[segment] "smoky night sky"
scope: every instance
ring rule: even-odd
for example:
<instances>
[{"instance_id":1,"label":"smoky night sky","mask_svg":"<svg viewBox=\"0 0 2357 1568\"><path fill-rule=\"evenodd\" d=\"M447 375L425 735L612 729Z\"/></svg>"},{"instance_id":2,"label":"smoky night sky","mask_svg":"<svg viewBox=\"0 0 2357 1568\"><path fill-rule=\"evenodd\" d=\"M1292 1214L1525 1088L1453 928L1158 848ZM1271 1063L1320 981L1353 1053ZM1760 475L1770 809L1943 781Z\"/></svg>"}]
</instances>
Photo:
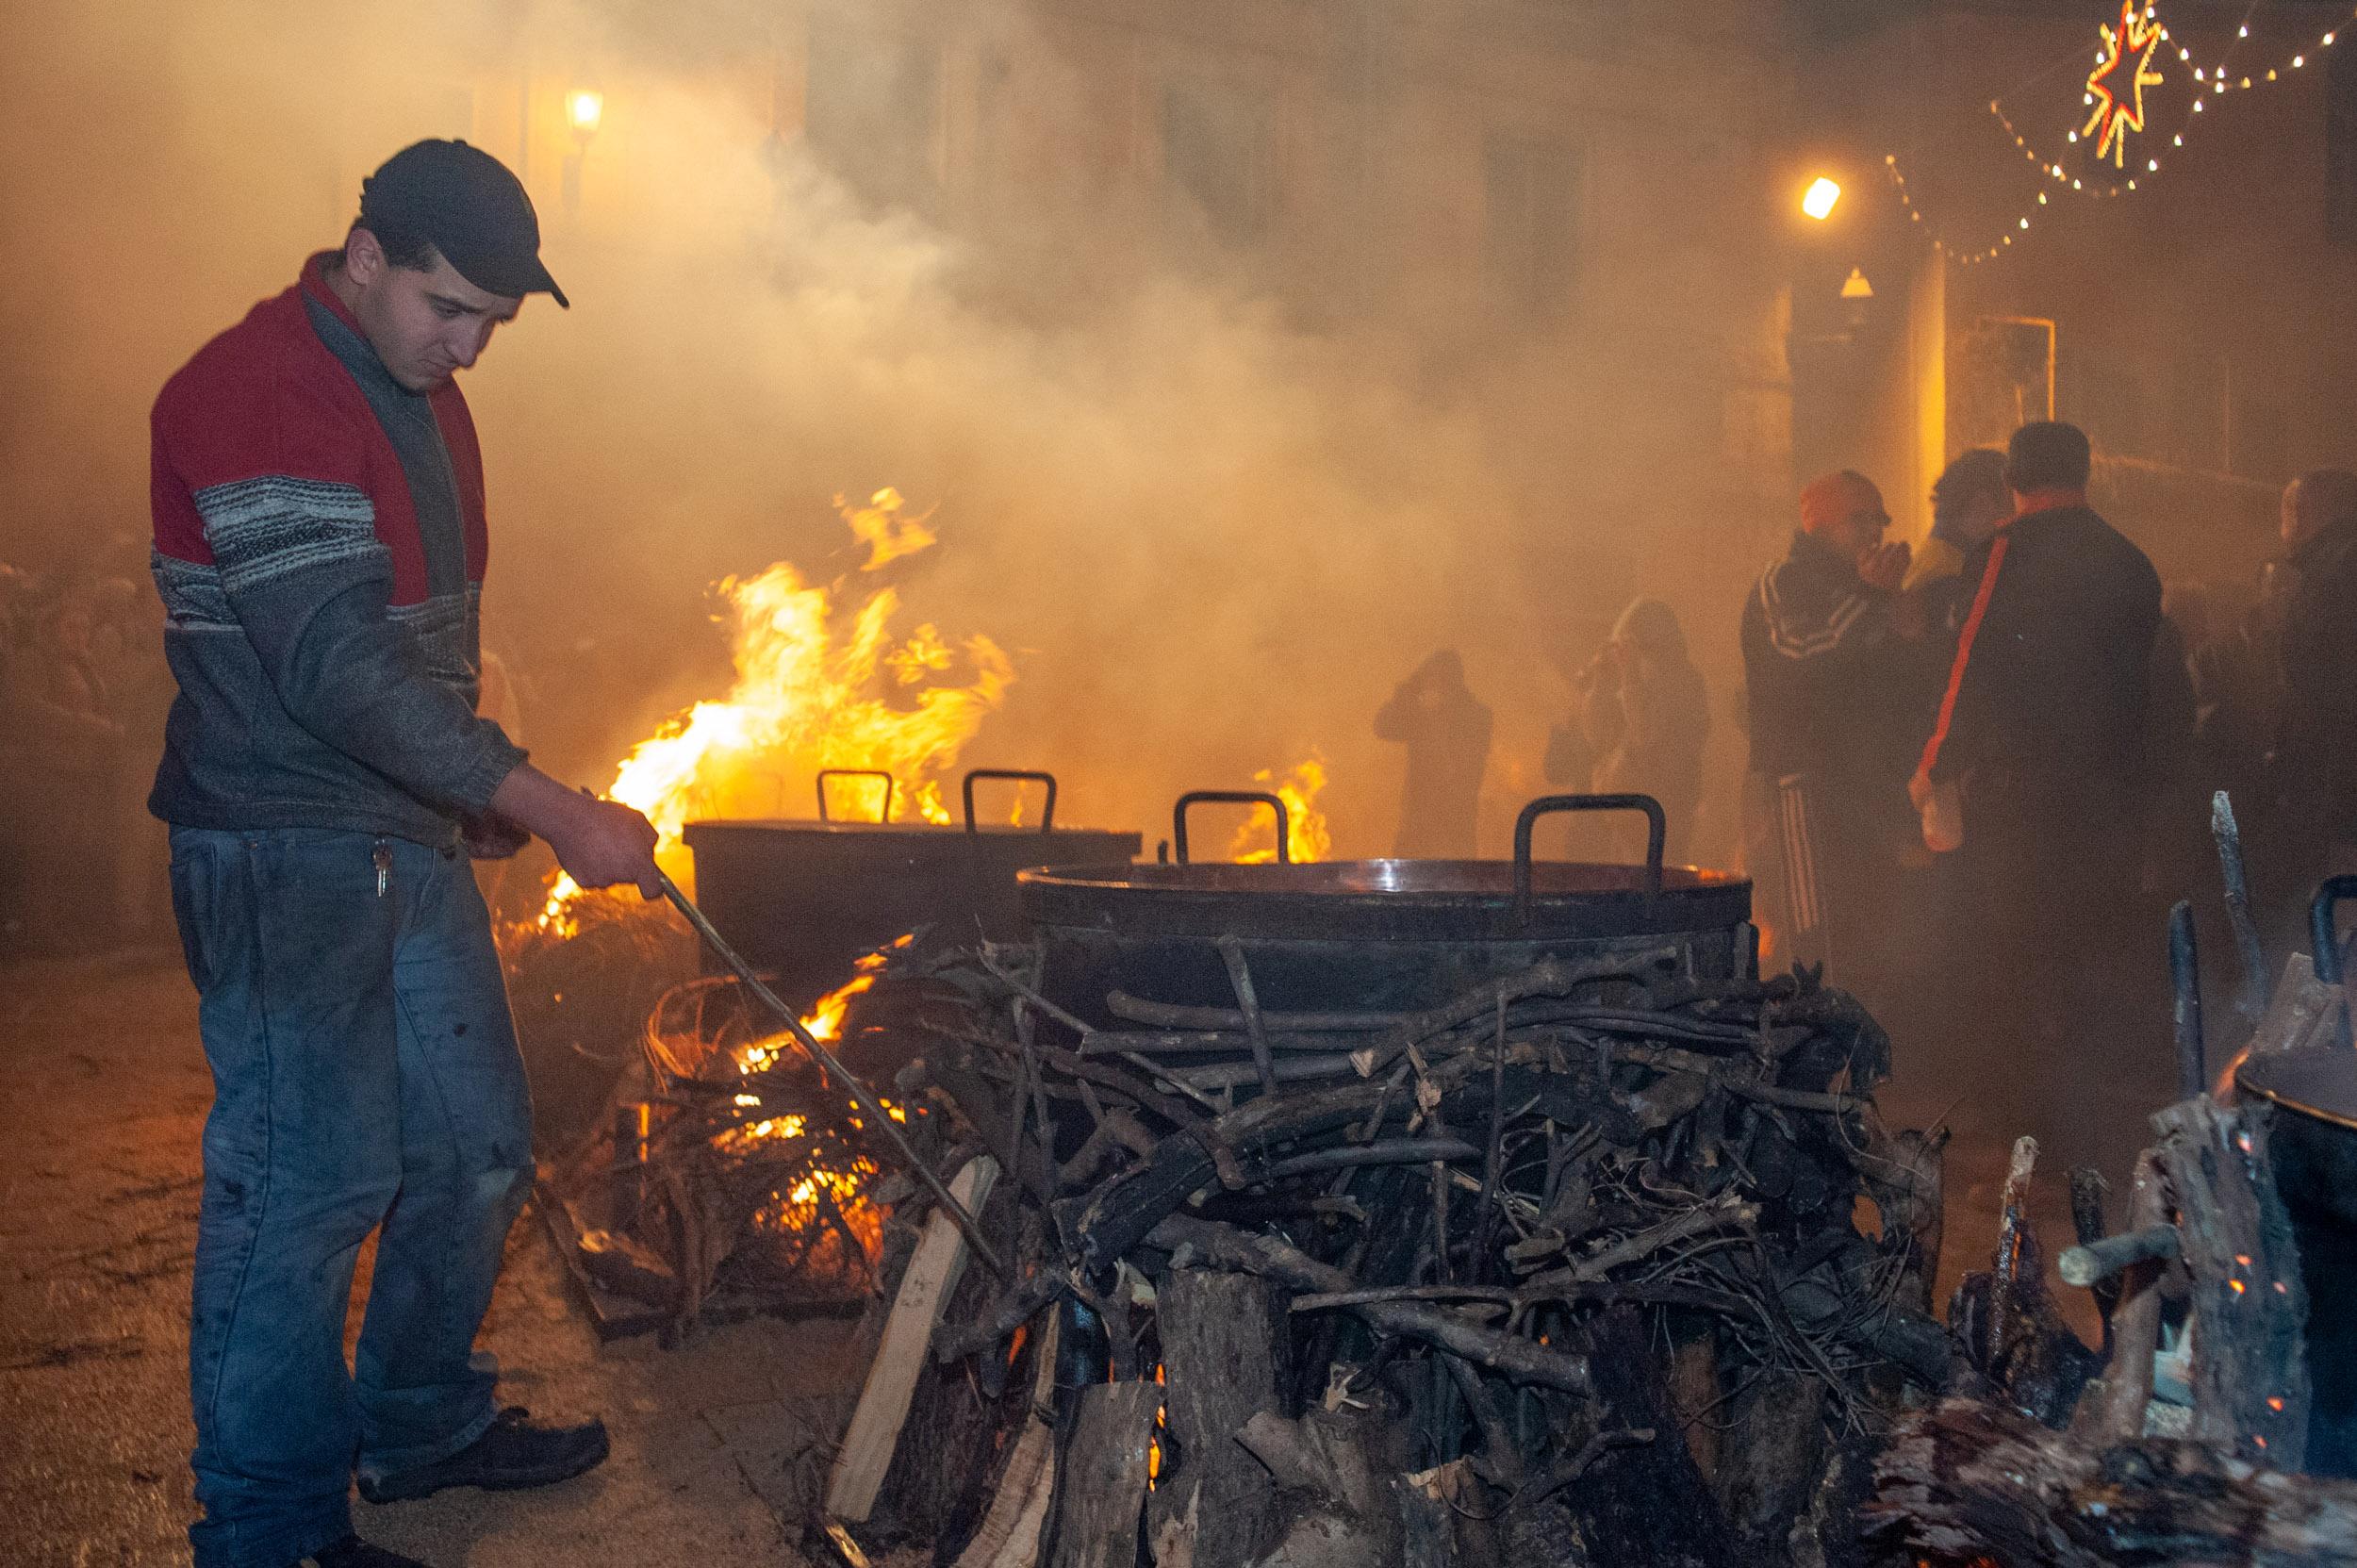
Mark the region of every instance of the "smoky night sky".
<instances>
[{"instance_id":1,"label":"smoky night sky","mask_svg":"<svg viewBox=\"0 0 2357 1568\"><path fill-rule=\"evenodd\" d=\"M348 223L361 173L409 139L457 132L518 159L520 72L546 121L570 80L597 82L607 108L567 204L562 124L536 124L525 171L571 311L535 301L465 381L487 453L495 544L486 635L523 681L545 757L600 784L626 744L727 677L710 584L790 557L822 579L852 561L832 499L891 485L934 516L944 545L906 585L906 619L991 636L1014 653L1019 681L964 760L1059 769L1076 820L1154 826L1180 788L1235 784L1322 751L1341 849L1373 852L1389 843L1400 761L1368 728L1390 688L1438 646L1463 650L1474 689L1500 714L1484 832L1499 834L1518 798L1540 792L1539 751L1570 698L1559 670L1585 661L1627 597L1692 579L1675 559L1644 560L1644 532L1729 507L1694 470L1716 462L1724 437L1713 398L1637 386L1649 412L1630 419L1628 364L1688 348L1646 289L1693 262L1692 219L1602 245L1577 328L1480 303L1478 222L1441 206L1387 212L1381 190L1305 243L1227 251L1187 199L1085 166L1020 223L894 208L849 190L794 124L794 106L871 125L908 112L905 82L855 70L783 87L806 31L758 7L485 4L414 7L93 6L42 16L5 66L7 333L16 352L0 450L9 493L8 558L134 576L143 563L145 407L168 371ZM1027 135L1052 150L1103 66L1010 7L990 47ZM1280 114L1274 145L1329 183L1335 159L1393 161L1349 174L1360 191L1405 179L1376 81L1352 85L1313 119ZM1641 176L1607 139L1582 173L1592 211ZM1736 516L1719 578L1739 585L1760 520ZM1772 322L1772 292L1747 282L1735 311L1755 335ZM1212 144L1268 100L1211 98Z\"/></svg>"},{"instance_id":2,"label":"smoky night sky","mask_svg":"<svg viewBox=\"0 0 2357 1568\"><path fill-rule=\"evenodd\" d=\"M302 7L207 0L172 7L100 3L23 19L0 77L0 246L11 281L0 309L17 370L0 395L7 559L38 569L141 575L147 404L170 369L344 230L366 169L420 135L464 134L521 167L573 310L535 301L465 381L487 452L495 546L486 635L519 677L543 760L599 784L632 740L729 678L714 583L791 558L822 582L855 562L832 502L891 485L933 516L943 545L906 577L903 621L991 637L1014 653L1018 680L964 762L1058 769L1075 819L1158 830L1172 796L1325 754L1339 852L1389 845L1401 760L1368 726L1393 685L1436 648L1456 647L1498 721L1481 828L1492 853L1573 700L1568 682L1633 596L1670 602L1712 687L1715 735L1695 853L1730 855L1740 735L1733 607L1787 527L1799 468L1869 463L1905 527L1920 526L1924 463L1869 462L1906 443L1796 437L1788 347L1854 256L1892 289L1917 263L1871 149L1902 146L1925 201L1960 232L2009 212L2017 179L1986 159L1930 156L1990 131L1970 81L1908 95L1887 35L1838 7L1685 7L1674 29L1647 7L1556 26L1561 70L1482 13L1443 41L1498 59L1500 95L1418 58L1437 31L1346 7L1309 8L1300 32L1233 38L998 5L931 35L900 12L697 2ZM2192 312L2221 264L2186 201L2136 256L2147 287ZM2038 310L2084 306L2107 272L2086 262L2099 227L2004 284ZM1849 235L1811 251L1787 199L1820 149L1847 175ZM1996 26L2030 83L2085 30L2050 19ZM577 149L563 124L565 91L586 83L604 95L597 136ZM1903 67L1963 46L1930 25L1897 53ZM1960 275L1949 313L2010 304ZM2079 376L2071 340L2069 383L2133 388L2168 371ZM2234 545L2197 563L2246 573L2259 552ZM1683 88L1707 80L1713 114L1689 114ZM1698 41L1754 67L1714 75ZM2267 487L2226 498L2258 519ZM2308 391L2346 379L2318 360Z\"/></svg>"}]
</instances>

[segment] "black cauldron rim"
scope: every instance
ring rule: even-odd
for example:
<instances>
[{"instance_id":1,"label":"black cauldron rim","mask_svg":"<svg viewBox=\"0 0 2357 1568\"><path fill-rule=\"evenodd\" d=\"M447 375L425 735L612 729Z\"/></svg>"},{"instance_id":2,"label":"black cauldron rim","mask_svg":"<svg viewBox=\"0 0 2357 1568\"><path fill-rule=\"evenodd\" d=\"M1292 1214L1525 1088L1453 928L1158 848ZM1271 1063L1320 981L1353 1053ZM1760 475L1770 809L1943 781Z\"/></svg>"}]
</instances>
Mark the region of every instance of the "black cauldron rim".
<instances>
[{"instance_id":1,"label":"black cauldron rim","mask_svg":"<svg viewBox=\"0 0 2357 1568\"><path fill-rule=\"evenodd\" d=\"M1670 936L1744 926L1751 918L1752 883L1737 873L1662 865L1665 819L1657 801L1637 795L1544 797L1529 803L1517 818L1513 860L1375 859L1304 863L1189 863L1184 856L1186 809L1199 801L1258 802L1276 811L1281 842L1285 820L1281 801L1253 792L1195 792L1181 798L1174 815L1175 864L1093 864L1027 868L1015 879L1026 917L1035 931L1087 930L1136 937L1228 935L1270 941L1549 944L1561 941ZM1649 818L1647 855L1642 866L1533 861L1530 835L1536 820L1554 812L1638 811Z\"/></svg>"},{"instance_id":2,"label":"black cauldron rim","mask_svg":"<svg viewBox=\"0 0 2357 1568\"><path fill-rule=\"evenodd\" d=\"M1518 906L1514 862L1373 860L1299 864L1087 865L1027 868L1015 876L1026 916L1035 931L1083 929L1143 936L1235 936L1246 940L1360 942L1526 942L1658 936L1737 927L1750 919L1752 883L1739 875L1689 867L1662 867L1655 888L1646 867L1574 863L1530 863L1530 895Z\"/></svg>"}]
</instances>

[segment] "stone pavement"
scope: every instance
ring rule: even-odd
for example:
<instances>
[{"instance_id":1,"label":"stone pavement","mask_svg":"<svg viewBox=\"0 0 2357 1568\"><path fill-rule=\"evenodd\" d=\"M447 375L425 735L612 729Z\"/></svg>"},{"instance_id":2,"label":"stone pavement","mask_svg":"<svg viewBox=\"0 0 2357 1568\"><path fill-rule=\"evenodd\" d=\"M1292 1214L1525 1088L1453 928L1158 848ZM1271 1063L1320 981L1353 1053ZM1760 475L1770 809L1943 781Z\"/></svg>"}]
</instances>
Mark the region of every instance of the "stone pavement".
<instances>
[{"instance_id":1,"label":"stone pavement","mask_svg":"<svg viewBox=\"0 0 2357 1568\"><path fill-rule=\"evenodd\" d=\"M189 985L175 953L160 950L105 958L9 963L0 972L0 1563L8 1568L108 1568L187 1563L190 1494L185 1356L201 1124L211 1097ZM602 1346L572 1298L535 1213L517 1227L485 1340L508 1371L503 1397L560 1419L602 1414L614 1435L613 1459L591 1475L543 1492L494 1494L464 1491L381 1510L355 1503L362 1533L441 1568L583 1568L586 1564L798 1565L800 1513L789 1461L815 1443L859 1377L845 1362L849 1326L759 1321L718 1329L668 1352L646 1338Z\"/></svg>"}]
</instances>

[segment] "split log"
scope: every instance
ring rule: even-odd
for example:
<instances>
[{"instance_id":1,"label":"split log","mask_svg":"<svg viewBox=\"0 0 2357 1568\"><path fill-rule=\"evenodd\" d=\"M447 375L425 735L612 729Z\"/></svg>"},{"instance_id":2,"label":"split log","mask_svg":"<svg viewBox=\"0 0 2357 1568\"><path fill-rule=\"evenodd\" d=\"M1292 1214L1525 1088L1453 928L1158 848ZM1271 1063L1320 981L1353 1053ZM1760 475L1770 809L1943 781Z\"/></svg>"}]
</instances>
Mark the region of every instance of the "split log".
<instances>
[{"instance_id":1,"label":"split log","mask_svg":"<svg viewBox=\"0 0 2357 1568\"><path fill-rule=\"evenodd\" d=\"M1277 1523L1274 1500L1260 1465L1236 1437L1254 1416L1279 1414L1282 1390L1290 1386L1290 1328L1285 1303L1266 1279L1251 1274L1176 1267L1157 1281L1156 1317L1164 1366L1169 1458L1150 1504L1150 1527L1159 1538L1165 1521L1192 1514L1196 1522L1189 1546L1193 1568L1241 1568L1266 1548Z\"/></svg>"},{"instance_id":2,"label":"split log","mask_svg":"<svg viewBox=\"0 0 2357 1568\"><path fill-rule=\"evenodd\" d=\"M1738 1396L1729 1410L1729 1439L1723 1447L1715 1483L1728 1521L1756 1551L1765 1553L1771 1541L1779 1541L1805 1510L1823 1471L1826 1453L1825 1408L1828 1387L1814 1376L1766 1368Z\"/></svg>"},{"instance_id":3,"label":"split log","mask_svg":"<svg viewBox=\"0 0 2357 1568\"><path fill-rule=\"evenodd\" d=\"M2120 1563L2200 1565L2203 1568L2274 1568L2357 1562L2357 1484L2264 1469L2201 1443L2153 1439L2102 1447L2081 1442L1992 1405L1954 1398L1903 1419L1876 1466L1877 1496L1862 1510L1876 1537L1945 1558L2064 1568L2114 1568Z\"/></svg>"},{"instance_id":4,"label":"split log","mask_svg":"<svg viewBox=\"0 0 2357 1568\"><path fill-rule=\"evenodd\" d=\"M1055 1428L1048 1415L1054 1393L1062 1319L1050 1316L1034 1357L1032 1398L981 1521L956 1559L954 1568L1032 1568L1037 1563L1047 1515L1056 1494Z\"/></svg>"},{"instance_id":5,"label":"split log","mask_svg":"<svg viewBox=\"0 0 2357 1568\"><path fill-rule=\"evenodd\" d=\"M1036 1560L1047 1510L1054 1494L1054 1445L1052 1427L1035 1416L1027 1421L981 1527L956 1560L955 1568L1030 1568Z\"/></svg>"},{"instance_id":6,"label":"split log","mask_svg":"<svg viewBox=\"0 0 2357 1568\"><path fill-rule=\"evenodd\" d=\"M1720 1357L1716 1328L1707 1322L1698 1330L1692 1330L1673 1351L1668 1385L1669 1400L1678 1418L1682 1436L1691 1458L1706 1481L1715 1483L1720 1461L1721 1434L1715 1419L1722 1398Z\"/></svg>"},{"instance_id":7,"label":"split log","mask_svg":"<svg viewBox=\"0 0 2357 1568\"><path fill-rule=\"evenodd\" d=\"M1400 1551L1395 1560L1404 1568L1456 1568L1467 1559L1459 1550L1457 1524L1460 1508L1477 1507L1478 1487L1467 1461L1460 1459L1428 1470L1400 1477L1395 1491L1401 1526Z\"/></svg>"},{"instance_id":8,"label":"split log","mask_svg":"<svg viewBox=\"0 0 2357 1568\"><path fill-rule=\"evenodd\" d=\"M1162 1391L1150 1381L1096 1384L1080 1391L1073 1429L1061 1461L1063 1477L1052 1563L1055 1568L1134 1568L1140 1545L1142 1511L1149 1481L1149 1454Z\"/></svg>"},{"instance_id":9,"label":"split log","mask_svg":"<svg viewBox=\"0 0 2357 1568\"><path fill-rule=\"evenodd\" d=\"M909 1264L843 1443L830 1475L825 1507L832 1516L856 1523L867 1520L887 1471L926 1361L928 1345L964 1269L969 1245L946 1211L936 1209L928 1218L925 1231ZM969 1161L951 1182L951 1197L970 1213L981 1213L997 1177L998 1164L986 1154Z\"/></svg>"},{"instance_id":10,"label":"split log","mask_svg":"<svg viewBox=\"0 0 2357 1568\"><path fill-rule=\"evenodd\" d=\"M1792 1568L1865 1568L1870 1560L1859 1532L1859 1510L1873 1492L1872 1457L1882 1444L1880 1433L1854 1430L1844 1434L1834 1448L1806 1509L1794 1520L1786 1543Z\"/></svg>"},{"instance_id":11,"label":"split log","mask_svg":"<svg viewBox=\"0 0 2357 1568\"><path fill-rule=\"evenodd\" d=\"M2240 1458L2298 1470L2304 1461L2311 1392L2302 1344L2308 1301L2289 1218L2266 1171L2270 1109L2261 1101L2228 1110L2203 1095L2159 1112L2151 1120L2162 1138L2154 1150L2175 1206L2183 1261L2192 1282L2196 1337L2193 1436L2229 1448Z\"/></svg>"},{"instance_id":12,"label":"split log","mask_svg":"<svg viewBox=\"0 0 2357 1568\"><path fill-rule=\"evenodd\" d=\"M1629 1307L1611 1307L1590 1329L1589 1359L1594 1370L1597 1398L1612 1429L1591 1429L1580 1446L1516 1498L1516 1513L1565 1510L1575 1526L1556 1535L1578 1540L1598 1563L1646 1563L1660 1568L1732 1568L1759 1560L1743 1548L1682 1442L1675 1440L1677 1414L1671 1404L1648 1314ZM1553 1497L1534 1510L1524 1499L1552 1491ZM1739 1461L1722 1445L1722 1471ZM1737 1427L1728 1434L1739 1445L1749 1436Z\"/></svg>"}]
</instances>

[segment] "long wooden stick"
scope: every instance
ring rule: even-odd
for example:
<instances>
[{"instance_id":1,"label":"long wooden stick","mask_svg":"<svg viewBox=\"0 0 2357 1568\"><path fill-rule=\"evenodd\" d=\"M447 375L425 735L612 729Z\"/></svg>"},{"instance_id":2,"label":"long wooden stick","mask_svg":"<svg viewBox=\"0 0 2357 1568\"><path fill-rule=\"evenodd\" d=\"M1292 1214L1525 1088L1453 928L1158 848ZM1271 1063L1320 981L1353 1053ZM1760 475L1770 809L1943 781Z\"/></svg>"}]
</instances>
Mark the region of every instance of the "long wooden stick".
<instances>
[{"instance_id":1,"label":"long wooden stick","mask_svg":"<svg viewBox=\"0 0 2357 1568\"><path fill-rule=\"evenodd\" d=\"M916 1176L924 1182L991 1272L1001 1279L1013 1279L1008 1269L986 1240L977 1220L917 1154L894 1119L873 1094L802 1024L797 1015L760 978L668 875L658 869L656 875L664 893L702 939L759 1000L779 1017L806 1053L848 1088L862 1112L885 1133Z\"/></svg>"}]
</instances>

